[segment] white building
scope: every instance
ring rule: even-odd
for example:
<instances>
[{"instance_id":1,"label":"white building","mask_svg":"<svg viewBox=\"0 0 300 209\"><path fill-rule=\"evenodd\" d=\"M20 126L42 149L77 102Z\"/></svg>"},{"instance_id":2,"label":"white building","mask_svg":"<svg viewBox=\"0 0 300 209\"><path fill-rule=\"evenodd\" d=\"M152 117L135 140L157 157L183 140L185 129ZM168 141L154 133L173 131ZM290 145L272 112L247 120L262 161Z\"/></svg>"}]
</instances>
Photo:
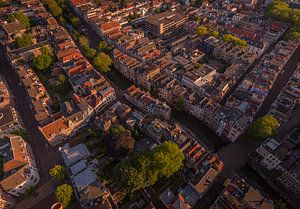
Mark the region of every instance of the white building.
<instances>
[{"instance_id":1,"label":"white building","mask_svg":"<svg viewBox=\"0 0 300 209\"><path fill-rule=\"evenodd\" d=\"M5 192L17 197L24 193L29 187L34 186L39 182L39 175L38 171L32 152L31 148L29 144L25 142L23 138L19 136L10 134L0 134L0 154L3 159L3 166L4 176L0 183Z\"/></svg>"},{"instance_id":2,"label":"white building","mask_svg":"<svg viewBox=\"0 0 300 209\"><path fill-rule=\"evenodd\" d=\"M276 150L280 144L275 140L273 139L267 139L262 145L256 149L256 151L263 159L261 160L261 164L267 168L269 170L271 170L277 167L281 162L276 156L271 153Z\"/></svg>"}]
</instances>

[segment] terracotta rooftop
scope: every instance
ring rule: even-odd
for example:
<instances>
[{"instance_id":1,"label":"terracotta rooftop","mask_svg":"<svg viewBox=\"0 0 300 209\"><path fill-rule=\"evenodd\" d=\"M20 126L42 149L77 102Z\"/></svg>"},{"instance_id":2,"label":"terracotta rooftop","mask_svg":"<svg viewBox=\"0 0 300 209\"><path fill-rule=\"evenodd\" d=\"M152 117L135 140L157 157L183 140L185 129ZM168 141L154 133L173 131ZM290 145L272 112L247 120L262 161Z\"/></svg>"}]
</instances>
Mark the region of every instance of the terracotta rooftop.
<instances>
[{"instance_id":1,"label":"terracotta rooftop","mask_svg":"<svg viewBox=\"0 0 300 209\"><path fill-rule=\"evenodd\" d=\"M61 117L61 118L47 125L40 128L41 131L44 136L47 140L49 140L53 137L52 136L56 134L57 135L61 134L62 131L68 129L69 127L65 118Z\"/></svg>"}]
</instances>

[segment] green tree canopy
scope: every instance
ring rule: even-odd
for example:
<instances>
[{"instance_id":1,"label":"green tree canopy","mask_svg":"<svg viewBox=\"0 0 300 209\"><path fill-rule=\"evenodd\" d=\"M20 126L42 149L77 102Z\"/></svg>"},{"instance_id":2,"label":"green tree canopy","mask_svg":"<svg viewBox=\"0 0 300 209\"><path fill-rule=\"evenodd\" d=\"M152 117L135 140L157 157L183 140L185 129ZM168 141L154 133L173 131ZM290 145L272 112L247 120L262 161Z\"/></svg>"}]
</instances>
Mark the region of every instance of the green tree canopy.
<instances>
[{"instance_id":1,"label":"green tree canopy","mask_svg":"<svg viewBox=\"0 0 300 209\"><path fill-rule=\"evenodd\" d=\"M63 184L63 185L57 187L55 192L55 196L56 200L62 204L64 208L67 208L70 204L73 198L73 190L72 186L71 186L67 184Z\"/></svg>"},{"instance_id":2,"label":"green tree canopy","mask_svg":"<svg viewBox=\"0 0 300 209\"><path fill-rule=\"evenodd\" d=\"M199 6L200 5L202 5L203 1L204 0L195 0L195 4Z\"/></svg>"},{"instance_id":3,"label":"green tree canopy","mask_svg":"<svg viewBox=\"0 0 300 209\"><path fill-rule=\"evenodd\" d=\"M13 12L15 13L11 13L8 17L8 21L11 22L15 21L16 20L20 21L24 26L24 27L29 28L30 26L30 22L27 16L24 14L20 12Z\"/></svg>"},{"instance_id":4,"label":"green tree canopy","mask_svg":"<svg viewBox=\"0 0 300 209\"><path fill-rule=\"evenodd\" d=\"M274 19L276 20L288 22L292 24L292 28L288 31L285 37L286 39L294 41L300 43L300 9L293 9L289 7L289 4L284 1L280 0L273 0L271 4L269 4L265 12L265 17Z\"/></svg>"},{"instance_id":5,"label":"green tree canopy","mask_svg":"<svg viewBox=\"0 0 300 209\"><path fill-rule=\"evenodd\" d=\"M89 48L89 41L87 37L83 35L79 36L78 40L80 45L83 49L85 49Z\"/></svg>"},{"instance_id":6,"label":"green tree canopy","mask_svg":"<svg viewBox=\"0 0 300 209\"><path fill-rule=\"evenodd\" d=\"M65 83L67 79L65 75L61 74L59 74L58 77L58 82L61 84Z\"/></svg>"},{"instance_id":7,"label":"green tree canopy","mask_svg":"<svg viewBox=\"0 0 300 209\"><path fill-rule=\"evenodd\" d=\"M217 31L213 31L211 34L213 37L218 38L219 36L219 32Z\"/></svg>"},{"instance_id":8,"label":"green tree canopy","mask_svg":"<svg viewBox=\"0 0 300 209\"><path fill-rule=\"evenodd\" d=\"M89 58L93 58L96 54L97 53L95 49L89 47L85 49L85 56Z\"/></svg>"},{"instance_id":9,"label":"green tree canopy","mask_svg":"<svg viewBox=\"0 0 300 209\"><path fill-rule=\"evenodd\" d=\"M293 9L289 7L288 3L285 2L280 0L275 0L270 4L269 4L265 12L265 17L267 17L275 19L280 21L284 21L289 22L293 24L298 24L300 20L300 9Z\"/></svg>"},{"instance_id":10,"label":"green tree canopy","mask_svg":"<svg viewBox=\"0 0 300 209\"><path fill-rule=\"evenodd\" d=\"M114 170L113 179L127 192L133 192L139 189L155 184L159 177L170 177L174 173L178 171L182 168L183 164L184 156L177 144L170 141L167 141L162 144L157 146L153 151L149 152L145 152L138 154L134 156L130 159L122 162L118 164Z\"/></svg>"},{"instance_id":11,"label":"green tree canopy","mask_svg":"<svg viewBox=\"0 0 300 209\"><path fill-rule=\"evenodd\" d=\"M79 17L72 17L70 20L73 26L77 28L78 27L81 25L81 21Z\"/></svg>"},{"instance_id":12,"label":"green tree canopy","mask_svg":"<svg viewBox=\"0 0 300 209\"><path fill-rule=\"evenodd\" d=\"M234 46L245 47L247 46L247 42L246 41L239 38L230 34L224 34L222 37L222 39L224 42L233 44Z\"/></svg>"},{"instance_id":13,"label":"green tree canopy","mask_svg":"<svg viewBox=\"0 0 300 209\"><path fill-rule=\"evenodd\" d=\"M48 48L44 46L42 46L40 50L41 52L41 54L34 58L33 63L35 68L37 68L39 70L46 70L50 68L53 62L53 55L52 51Z\"/></svg>"},{"instance_id":14,"label":"green tree canopy","mask_svg":"<svg viewBox=\"0 0 300 209\"><path fill-rule=\"evenodd\" d=\"M62 16L63 11L62 10L62 9L57 3L55 0L42 0L42 2L50 12L53 16L58 17Z\"/></svg>"},{"instance_id":15,"label":"green tree canopy","mask_svg":"<svg viewBox=\"0 0 300 209\"><path fill-rule=\"evenodd\" d=\"M112 60L109 55L105 54L104 52L100 52L100 54L99 52L95 58L94 56L94 64L98 70L102 73L106 73L110 71L110 65L112 64Z\"/></svg>"},{"instance_id":16,"label":"green tree canopy","mask_svg":"<svg viewBox=\"0 0 300 209\"><path fill-rule=\"evenodd\" d=\"M275 200L274 203L274 209L287 209L287 204L281 199L277 200Z\"/></svg>"},{"instance_id":17,"label":"green tree canopy","mask_svg":"<svg viewBox=\"0 0 300 209\"><path fill-rule=\"evenodd\" d=\"M168 177L179 170L180 170L183 164L184 156L180 149L179 149L178 145L170 141L167 141L162 144L154 148L153 155L154 166L159 172L160 176L163 176Z\"/></svg>"},{"instance_id":18,"label":"green tree canopy","mask_svg":"<svg viewBox=\"0 0 300 209\"><path fill-rule=\"evenodd\" d=\"M33 196L37 196L38 194L35 187L31 186L30 186L25 190L24 195L24 196L28 198L29 197Z\"/></svg>"},{"instance_id":19,"label":"green tree canopy","mask_svg":"<svg viewBox=\"0 0 300 209\"><path fill-rule=\"evenodd\" d=\"M201 21L201 17L200 16L196 16L195 19L196 22L200 23Z\"/></svg>"},{"instance_id":20,"label":"green tree canopy","mask_svg":"<svg viewBox=\"0 0 300 209\"><path fill-rule=\"evenodd\" d=\"M111 45L107 44L108 43L104 41L100 41L98 45L98 48L99 52L103 52L108 54L109 53L112 51L113 47Z\"/></svg>"},{"instance_id":21,"label":"green tree canopy","mask_svg":"<svg viewBox=\"0 0 300 209\"><path fill-rule=\"evenodd\" d=\"M113 126L110 131L114 134L115 133L121 133L126 131L126 129L121 125L115 125L117 126Z\"/></svg>"},{"instance_id":22,"label":"green tree canopy","mask_svg":"<svg viewBox=\"0 0 300 209\"><path fill-rule=\"evenodd\" d=\"M127 192L132 192L145 187L144 180L145 178L142 172L135 167L131 162L132 161L124 161L120 163L114 168L114 173L113 177L117 184Z\"/></svg>"},{"instance_id":23,"label":"green tree canopy","mask_svg":"<svg viewBox=\"0 0 300 209\"><path fill-rule=\"evenodd\" d=\"M276 134L280 125L277 119L270 115L266 115L255 120L251 125L249 129L249 131L250 137L254 139L255 140L259 140L271 137L275 134Z\"/></svg>"},{"instance_id":24,"label":"green tree canopy","mask_svg":"<svg viewBox=\"0 0 300 209\"><path fill-rule=\"evenodd\" d=\"M26 33L23 34L23 35L16 38L17 47L20 48L24 47L29 46L33 43L30 35Z\"/></svg>"},{"instance_id":25,"label":"green tree canopy","mask_svg":"<svg viewBox=\"0 0 300 209\"><path fill-rule=\"evenodd\" d=\"M201 36L204 36L208 34L208 28L204 26L198 26L197 29L197 34Z\"/></svg>"},{"instance_id":26,"label":"green tree canopy","mask_svg":"<svg viewBox=\"0 0 300 209\"><path fill-rule=\"evenodd\" d=\"M50 169L49 173L52 178L58 180L63 180L65 178L66 172L65 167L61 165L56 165L51 169Z\"/></svg>"},{"instance_id":27,"label":"green tree canopy","mask_svg":"<svg viewBox=\"0 0 300 209\"><path fill-rule=\"evenodd\" d=\"M286 34L285 37L285 39L297 42L298 43L300 43L300 24L299 26L295 26L290 28Z\"/></svg>"}]
</instances>

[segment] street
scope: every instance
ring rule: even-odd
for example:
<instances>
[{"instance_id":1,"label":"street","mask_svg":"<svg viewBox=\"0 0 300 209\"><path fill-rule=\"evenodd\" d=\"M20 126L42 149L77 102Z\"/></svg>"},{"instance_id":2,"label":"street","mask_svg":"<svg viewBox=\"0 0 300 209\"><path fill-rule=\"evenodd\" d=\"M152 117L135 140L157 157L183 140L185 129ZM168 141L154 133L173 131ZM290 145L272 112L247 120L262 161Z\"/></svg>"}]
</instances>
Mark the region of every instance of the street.
<instances>
[{"instance_id":1,"label":"street","mask_svg":"<svg viewBox=\"0 0 300 209\"><path fill-rule=\"evenodd\" d=\"M10 63L6 60L3 48L1 46L0 51L0 72L6 82L15 102L15 107L19 113L26 129L29 135L27 142L31 145L35 159L39 168L40 180L38 185L42 185L49 181L50 179L48 172L55 164L61 163L61 159L60 154L57 150L51 147L46 148L46 141L40 132L37 123L30 107L30 102L27 96L27 93L23 86L18 85L19 81L19 77L10 65Z\"/></svg>"}]
</instances>

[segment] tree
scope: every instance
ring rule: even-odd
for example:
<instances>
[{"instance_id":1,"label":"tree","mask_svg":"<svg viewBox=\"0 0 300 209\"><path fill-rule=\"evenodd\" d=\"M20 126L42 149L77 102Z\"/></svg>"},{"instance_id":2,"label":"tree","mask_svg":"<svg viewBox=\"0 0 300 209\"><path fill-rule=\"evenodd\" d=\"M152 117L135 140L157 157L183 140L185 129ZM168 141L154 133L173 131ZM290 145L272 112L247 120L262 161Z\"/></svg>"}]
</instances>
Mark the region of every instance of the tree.
<instances>
[{"instance_id":1,"label":"tree","mask_svg":"<svg viewBox=\"0 0 300 209\"><path fill-rule=\"evenodd\" d=\"M44 46L42 46L40 52L41 50L41 54L34 58L33 63L35 68L37 68L39 70L47 70L52 65L53 61L53 55L52 51L48 48Z\"/></svg>"},{"instance_id":2,"label":"tree","mask_svg":"<svg viewBox=\"0 0 300 209\"><path fill-rule=\"evenodd\" d=\"M27 16L24 14L20 12L13 12L15 13L11 13L8 17L8 21L10 22L14 22L16 20L20 21L24 26L24 27L29 28L30 26L30 22Z\"/></svg>"},{"instance_id":3,"label":"tree","mask_svg":"<svg viewBox=\"0 0 300 209\"><path fill-rule=\"evenodd\" d=\"M251 125L249 129L249 133L251 138L255 140L259 140L271 137L275 134L276 134L280 125L277 119L270 115L266 115L255 120Z\"/></svg>"},{"instance_id":4,"label":"tree","mask_svg":"<svg viewBox=\"0 0 300 209\"><path fill-rule=\"evenodd\" d=\"M286 2L280 1L276 0L278 1L274 1L270 4L268 6L265 12L265 17L276 19L276 20L289 22L293 24L295 24L299 23L300 17L300 10L298 9L294 9L290 8L288 4Z\"/></svg>"},{"instance_id":5,"label":"tree","mask_svg":"<svg viewBox=\"0 0 300 209\"><path fill-rule=\"evenodd\" d=\"M103 52L108 54L109 53L110 53L113 48L113 47L108 44L106 43L108 42L102 41L100 43L99 41L98 48L99 52Z\"/></svg>"},{"instance_id":6,"label":"tree","mask_svg":"<svg viewBox=\"0 0 300 209\"><path fill-rule=\"evenodd\" d=\"M113 177L116 182L127 192L131 192L131 193L145 187L149 186L154 185L158 178L158 173L156 169L152 167L153 164L152 159L150 153L142 153L135 155L132 159L119 163L115 169L114 168L114 173Z\"/></svg>"},{"instance_id":7,"label":"tree","mask_svg":"<svg viewBox=\"0 0 300 209\"><path fill-rule=\"evenodd\" d=\"M59 74L58 77L58 81L60 84L64 84L66 82L66 78L65 75L61 74Z\"/></svg>"},{"instance_id":8,"label":"tree","mask_svg":"<svg viewBox=\"0 0 300 209\"><path fill-rule=\"evenodd\" d=\"M33 196L37 196L38 194L35 187L31 186L30 186L25 190L24 195L24 196L28 198L29 197Z\"/></svg>"},{"instance_id":9,"label":"tree","mask_svg":"<svg viewBox=\"0 0 300 209\"><path fill-rule=\"evenodd\" d=\"M89 48L89 41L87 37L83 35L79 36L78 40L80 45L83 49L85 49Z\"/></svg>"},{"instance_id":10,"label":"tree","mask_svg":"<svg viewBox=\"0 0 300 209\"><path fill-rule=\"evenodd\" d=\"M222 37L222 39L224 42L233 44L234 46L245 47L247 46L247 42L246 41L239 38L230 34L224 34Z\"/></svg>"},{"instance_id":11,"label":"tree","mask_svg":"<svg viewBox=\"0 0 300 209\"><path fill-rule=\"evenodd\" d=\"M110 142L110 143L112 150L114 156L118 158L126 157L134 148L135 140L132 136L130 131L124 128L123 126L119 125L112 130L112 138Z\"/></svg>"},{"instance_id":12,"label":"tree","mask_svg":"<svg viewBox=\"0 0 300 209\"><path fill-rule=\"evenodd\" d=\"M127 5L126 0L121 0L119 1L120 5L121 8L125 8Z\"/></svg>"},{"instance_id":13,"label":"tree","mask_svg":"<svg viewBox=\"0 0 300 209\"><path fill-rule=\"evenodd\" d=\"M81 21L79 17L73 17L70 19L73 26L74 27L76 28L80 26L81 25Z\"/></svg>"},{"instance_id":14,"label":"tree","mask_svg":"<svg viewBox=\"0 0 300 209\"><path fill-rule=\"evenodd\" d=\"M65 167L61 165L55 165L54 167L50 169L49 173L52 178L56 180L63 180L65 178L66 172Z\"/></svg>"},{"instance_id":15,"label":"tree","mask_svg":"<svg viewBox=\"0 0 300 209\"><path fill-rule=\"evenodd\" d=\"M198 26L197 29L197 34L201 36L204 36L208 34L208 30L207 27L203 26Z\"/></svg>"},{"instance_id":16,"label":"tree","mask_svg":"<svg viewBox=\"0 0 300 209\"><path fill-rule=\"evenodd\" d=\"M113 178L114 180L124 191L129 192L133 192L140 189L145 187L144 181L145 177L144 178L143 172L139 171L131 162L132 161L123 161L118 164L114 169L113 174Z\"/></svg>"},{"instance_id":17,"label":"tree","mask_svg":"<svg viewBox=\"0 0 300 209\"><path fill-rule=\"evenodd\" d=\"M149 152L144 152L140 153L125 161L120 162L115 168L113 174L113 178L117 184L127 192L133 192L142 188L153 185L156 183L159 177L170 177L173 173L177 172L181 168L183 164L184 156L177 144L170 141L167 141L162 144L157 146L153 151Z\"/></svg>"},{"instance_id":18,"label":"tree","mask_svg":"<svg viewBox=\"0 0 300 209\"><path fill-rule=\"evenodd\" d=\"M265 12L265 17L274 19L276 20L289 22L292 26L284 37L288 40L296 41L296 42L300 43L300 24L299 26L300 18L300 9L293 9L289 7L289 4L283 1L278 0L274 0L271 4L269 4Z\"/></svg>"},{"instance_id":19,"label":"tree","mask_svg":"<svg viewBox=\"0 0 300 209\"><path fill-rule=\"evenodd\" d=\"M135 140L137 140L141 139L142 135L139 129L135 128L133 129L131 129L131 133Z\"/></svg>"},{"instance_id":20,"label":"tree","mask_svg":"<svg viewBox=\"0 0 300 209\"><path fill-rule=\"evenodd\" d=\"M32 40L30 35L26 33L23 34L23 35L16 38L17 47L20 48L28 46L32 44Z\"/></svg>"},{"instance_id":21,"label":"tree","mask_svg":"<svg viewBox=\"0 0 300 209\"><path fill-rule=\"evenodd\" d=\"M288 40L294 41L298 43L300 43L300 25L292 27L287 31L287 32L285 36L285 39Z\"/></svg>"},{"instance_id":22,"label":"tree","mask_svg":"<svg viewBox=\"0 0 300 209\"><path fill-rule=\"evenodd\" d=\"M119 133L125 132L127 130L121 125L117 125L111 128L111 131L114 135L114 133L118 134Z\"/></svg>"},{"instance_id":23,"label":"tree","mask_svg":"<svg viewBox=\"0 0 300 209\"><path fill-rule=\"evenodd\" d=\"M97 53L95 49L88 47L85 51L85 56L89 58L93 58L96 54Z\"/></svg>"},{"instance_id":24,"label":"tree","mask_svg":"<svg viewBox=\"0 0 300 209\"><path fill-rule=\"evenodd\" d=\"M99 52L95 58L94 56L94 64L101 73L106 73L110 71L110 65L112 64L112 60L109 55L105 54L104 52L100 52L100 54Z\"/></svg>"},{"instance_id":25,"label":"tree","mask_svg":"<svg viewBox=\"0 0 300 209\"><path fill-rule=\"evenodd\" d=\"M151 154L152 153L141 153L134 156L134 157L131 161L134 166L142 173L143 177L143 187L151 186L155 184L158 179L159 172L158 171L158 170L153 168L153 160Z\"/></svg>"},{"instance_id":26,"label":"tree","mask_svg":"<svg viewBox=\"0 0 300 209\"><path fill-rule=\"evenodd\" d=\"M196 22L199 23L201 22L201 17L200 16L196 16L195 19Z\"/></svg>"},{"instance_id":27,"label":"tree","mask_svg":"<svg viewBox=\"0 0 300 209\"><path fill-rule=\"evenodd\" d=\"M154 11L155 14L161 13L163 10L160 8L155 8Z\"/></svg>"},{"instance_id":28,"label":"tree","mask_svg":"<svg viewBox=\"0 0 300 209\"><path fill-rule=\"evenodd\" d=\"M183 165L184 155L179 148L178 145L170 141L165 141L164 143L156 147L153 151L153 158L154 166L158 171L160 176L170 177L172 174L178 171L182 168Z\"/></svg>"},{"instance_id":29,"label":"tree","mask_svg":"<svg viewBox=\"0 0 300 209\"><path fill-rule=\"evenodd\" d=\"M275 200L274 203L274 209L287 209L287 204L285 202L284 203L282 199L278 199L280 200Z\"/></svg>"},{"instance_id":30,"label":"tree","mask_svg":"<svg viewBox=\"0 0 300 209\"><path fill-rule=\"evenodd\" d=\"M57 3L55 0L42 0L42 2L50 12L53 16L58 17L62 16L63 11L62 10L62 9Z\"/></svg>"},{"instance_id":31,"label":"tree","mask_svg":"<svg viewBox=\"0 0 300 209\"><path fill-rule=\"evenodd\" d=\"M219 32L217 31L213 31L211 34L213 37L218 38L219 36Z\"/></svg>"},{"instance_id":32,"label":"tree","mask_svg":"<svg viewBox=\"0 0 300 209\"><path fill-rule=\"evenodd\" d=\"M195 3L195 4L199 6L202 5L203 1L204 0L196 0Z\"/></svg>"},{"instance_id":33,"label":"tree","mask_svg":"<svg viewBox=\"0 0 300 209\"><path fill-rule=\"evenodd\" d=\"M73 198L73 190L72 186L71 186L67 184L63 184L63 185L57 187L55 192L55 196L56 200L62 204L64 208L67 208L70 204Z\"/></svg>"},{"instance_id":34,"label":"tree","mask_svg":"<svg viewBox=\"0 0 300 209\"><path fill-rule=\"evenodd\" d=\"M23 137L22 138L24 139L28 139L29 135L29 133L25 130L17 130L10 133L16 135Z\"/></svg>"}]
</instances>

